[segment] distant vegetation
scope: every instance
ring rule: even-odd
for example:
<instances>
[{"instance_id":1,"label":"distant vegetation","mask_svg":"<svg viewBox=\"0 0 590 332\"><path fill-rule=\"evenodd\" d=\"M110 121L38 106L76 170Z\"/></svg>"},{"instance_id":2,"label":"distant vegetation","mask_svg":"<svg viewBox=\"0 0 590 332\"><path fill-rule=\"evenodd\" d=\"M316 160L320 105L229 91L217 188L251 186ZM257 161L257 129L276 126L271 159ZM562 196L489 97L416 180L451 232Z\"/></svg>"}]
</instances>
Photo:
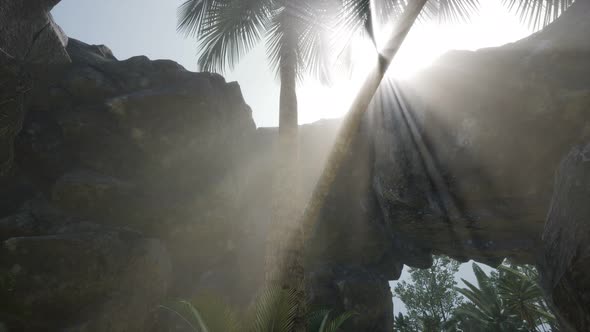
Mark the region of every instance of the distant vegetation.
<instances>
[{"instance_id":1,"label":"distant vegetation","mask_svg":"<svg viewBox=\"0 0 590 332\"><path fill-rule=\"evenodd\" d=\"M474 262L472 268L477 280L477 286L462 279L467 288L458 288L454 276L460 264L447 258L437 258L433 266L427 270L410 269L411 282L402 282L396 286L395 293L407 306L407 315L400 313L394 319L395 332L413 332L424 331L503 332L524 331L531 332L556 331L556 322L545 301L541 290L537 283L538 276L535 268L531 266L521 266L505 263L488 275Z\"/></svg>"}]
</instances>

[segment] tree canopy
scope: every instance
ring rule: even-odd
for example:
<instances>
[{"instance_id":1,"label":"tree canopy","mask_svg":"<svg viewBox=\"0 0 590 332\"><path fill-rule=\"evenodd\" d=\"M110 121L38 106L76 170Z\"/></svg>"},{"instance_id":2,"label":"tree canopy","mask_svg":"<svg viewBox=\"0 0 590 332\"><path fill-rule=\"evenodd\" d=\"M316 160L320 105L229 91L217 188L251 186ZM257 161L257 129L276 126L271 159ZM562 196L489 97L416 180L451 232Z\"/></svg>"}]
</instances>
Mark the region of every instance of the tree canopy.
<instances>
[{"instance_id":1,"label":"tree canopy","mask_svg":"<svg viewBox=\"0 0 590 332\"><path fill-rule=\"evenodd\" d=\"M410 269L410 282L400 282L395 288L395 293L404 303L407 309L407 315L399 313L394 320L395 330L400 332L435 331L489 332L512 332L516 331L539 332L556 330L555 317L551 314L537 281L538 277L536 269L531 266L505 263L488 275L475 262L471 265L477 281L476 285L462 278L465 288L457 288L454 275L458 272L459 263L446 258L437 258L429 270Z\"/></svg>"},{"instance_id":2,"label":"tree canopy","mask_svg":"<svg viewBox=\"0 0 590 332\"><path fill-rule=\"evenodd\" d=\"M454 276L457 272L459 268L459 263L443 256L435 259L432 267L428 269L417 269L409 268L411 282L402 281L395 287L394 292L406 306L408 314L407 315L408 324L411 328L426 331L440 331L442 327L451 317L454 311L462 302L462 298L455 287L457 284Z\"/></svg>"}]
</instances>

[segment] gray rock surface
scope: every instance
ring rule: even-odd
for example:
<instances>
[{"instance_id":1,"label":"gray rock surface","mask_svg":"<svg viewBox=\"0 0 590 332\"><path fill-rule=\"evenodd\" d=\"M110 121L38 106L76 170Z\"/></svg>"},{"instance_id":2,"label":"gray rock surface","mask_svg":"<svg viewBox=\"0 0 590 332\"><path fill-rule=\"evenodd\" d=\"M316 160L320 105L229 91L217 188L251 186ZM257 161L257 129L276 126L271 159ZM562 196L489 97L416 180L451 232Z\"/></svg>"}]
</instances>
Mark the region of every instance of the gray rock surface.
<instances>
[{"instance_id":1,"label":"gray rock surface","mask_svg":"<svg viewBox=\"0 0 590 332\"><path fill-rule=\"evenodd\" d=\"M89 331L123 331L144 330L150 320L150 313L166 294L170 282L171 267L167 251L160 241L148 239L133 231L103 226L63 215L48 202L40 197L27 202L14 214L0 219L0 247L1 319L12 330L55 330L67 327L91 327Z\"/></svg>"},{"instance_id":2,"label":"gray rock surface","mask_svg":"<svg viewBox=\"0 0 590 332\"><path fill-rule=\"evenodd\" d=\"M242 238L239 233L229 234L239 216L237 209L228 209L226 205L243 181L237 179L235 165L244 164L245 146L256 132L249 107L245 104L238 85L213 74L189 72L174 62L137 57L119 62L107 47L86 44L60 35L48 12L57 1L2 2L0 38L5 52L0 69L9 79L0 91L0 150L0 272L1 291L0 320L9 330L144 331L152 329L159 305L173 297L190 297L196 289L215 288L234 293L232 288L253 289L252 280L245 280L243 288L237 277L233 237ZM222 282L218 277L210 284L202 277L208 275L233 276ZM23 46L34 39L37 44L21 55ZM18 57L28 53L26 64Z\"/></svg>"},{"instance_id":3,"label":"gray rock surface","mask_svg":"<svg viewBox=\"0 0 590 332\"><path fill-rule=\"evenodd\" d=\"M555 187L543 235L543 256L538 265L545 290L549 298L558 311L560 321L574 331L585 331L590 329L590 224L588 217L590 213L590 208L587 202L589 196L590 180L590 144L583 144L573 148L563 159L555 176Z\"/></svg>"},{"instance_id":4,"label":"gray rock surface","mask_svg":"<svg viewBox=\"0 0 590 332\"><path fill-rule=\"evenodd\" d=\"M50 11L60 0L25 0L23 1L1 1L0 6L0 47L2 51L23 62L36 62L44 64L58 64L71 62L69 56L65 49L68 39L61 29L53 20Z\"/></svg>"},{"instance_id":5,"label":"gray rock surface","mask_svg":"<svg viewBox=\"0 0 590 332\"><path fill-rule=\"evenodd\" d=\"M12 53L21 54L22 46L14 37L17 30L32 41L38 31L44 45L23 72L17 56L0 54L0 72L9 80L0 90L0 276L1 283L0 320L10 329L69 329L75 331L125 331L166 330L168 322L155 309L168 298L187 298L212 293L240 306L246 306L263 279L265 239L269 224L270 184L277 130L268 128L256 129L237 83L229 83L217 74L189 72L175 62L138 56L120 62L107 47L69 39L67 46L47 13L57 1L2 3L2 28L8 20L20 20L16 30L0 30L3 44L10 40ZM590 75L585 35L587 2L580 0L562 18L542 32L515 44L472 52L451 52L409 82L383 84L330 194L307 253L311 268L306 272L311 303L360 312L345 330L378 332L391 330L391 294L387 281L399 278L403 265L429 268L433 254L445 254L461 260L474 259L494 265L506 257L534 264L547 252L550 285L561 285L551 292L556 305L567 311L567 292L586 293L587 268L582 237L584 228L572 235L568 221L553 213L545 227L545 218L552 198L567 197L572 191L553 191L553 175L566 151L589 138ZM338 129L338 121L323 121L300 128L302 201L309 197ZM565 179L567 189L586 176ZM6 16L7 10L20 10L21 15ZM584 322L573 316L564 315L566 321ZM580 203L578 192L567 202ZM575 208L581 221L585 210ZM560 248L570 253L564 259ZM566 212L573 206L561 204Z\"/></svg>"},{"instance_id":6,"label":"gray rock surface","mask_svg":"<svg viewBox=\"0 0 590 332\"><path fill-rule=\"evenodd\" d=\"M27 0L23 1L0 1L0 74L3 80L0 92L0 136L6 137L0 141L0 176L8 172L12 166L14 154L13 147L15 135L20 131L25 110L24 101L25 95L30 89L32 79L30 71L32 66L44 66L48 64L60 64L69 63L70 59L65 49L68 39L60 28L54 22L49 12L59 0Z\"/></svg>"}]
</instances>

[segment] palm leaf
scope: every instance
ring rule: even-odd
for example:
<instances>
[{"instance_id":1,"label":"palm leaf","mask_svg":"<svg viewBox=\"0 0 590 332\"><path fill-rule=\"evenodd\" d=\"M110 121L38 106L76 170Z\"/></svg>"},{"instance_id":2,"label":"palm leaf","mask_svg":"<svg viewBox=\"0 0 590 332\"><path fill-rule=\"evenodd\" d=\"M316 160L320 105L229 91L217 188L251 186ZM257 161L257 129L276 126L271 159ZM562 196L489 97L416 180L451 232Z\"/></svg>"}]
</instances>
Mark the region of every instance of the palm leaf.
<instances>
[{"instance_id":1,"label":"palm leaf","mask_svg":"<svg viewBox=\"0 0 590 332\"><path fill-rule=\"evenodd\" d=\"M278 78L283 70L292 70L297 71L296 65L302 61L299 58L300 54L297 49L297 35L301 35L302 32L295 30L302 27L296 25L293 17L285 7L280 6L273 9L271 16L266 28L267 33L266 44L266 50L267 56L271 70L275 72ZM288 58L292 58L288 62L295 68L287 68L283 65Z\"/></svg>"},{"instance_id":2,"label":"palm leaf","mask_svg":"<svg viewBox=\"0 0 590 332\"><path fill-rule=\"evenodd\" d=\"M342 13L339 25L345 29L349 33L354 33L360 31L364 31L360 28L367 28L372 22L371 0L342 0L341 8Z\"/></svg>"},{"instance_id":3,"label":"palm leaf","mask_svg":"<svg viewBox=\"0 0 590 332\"><path fill-rule=\"evenodd\" d=\"M521 21L526 24L531 28L537 30L549 24L563 13L575 0L502 0L503 4L511 11L518 15Z\"/></svg>"},{"instance_id":4,"label":"palm leaf","mask_svg":"<svg viewBox=\"0 0 590 332\"><path fill-rule=\"evenodd\" d=\"M337 316L330 321L328 325L324 326L322 330L321 328L318 332L337 332L340 327L354 315L352 312L346 312ZM327 314L325 318L328 318Z\"/></svg>"},{"instance_id":5,"label":"palm leaf","mask_svg":"<svg viewBox=\"0 0 590 332\"><path fill-rule=\"evenodd\" d=\"M332 37L335 35L337 4L335 0L305 0L300 2L300 7L305 13L299 17L300 21L298 22L303 28L298 39L299 61L299 69L326 84L331 84L331 79L332 67L335 62L335 56L333 51L336 47Z\"/></svg>"},{"instance_id":6,"label":"palm leaf","mask_svg":"<svg viewBox=\"0 0 590 332\"><path fill-rule=\"evenodd\" d=\"M210 331L202 317L200 313L190 302L186 301L180 301L180 303L186 306L189 310L191 314L197 322L200 329L199 331L202 332L210 332Z\"/></svg>"},{"instance_id":7,"label":"palm leaf","mask_svg":"<svg viewBox=\"0 0 590 332\"><path fill-rule=\"evenodd\" d=\"M278 287L267 287L259 295L254 305L250 320L252 325L248 331L257 332L290 332L292 329L297 309L297 297L295 292L290 290L285 290Z\"/></svg>"},{"instance_id":8,"label":"palm leaf","mask_svg":"<svg viewBox=\"0 0 590 332\"><path fill-rule=\"evenodd\" d=\"M430 0L426 7L425 14L425 18L432 20L437 20L440 22L466 22L475 14L479 6L479 0Z\"/></svg>"},{"instance_id":9,"label":"palm leaf","mask_svg":"<svg viewBox=\"0 0 590 332\"><path fill-rule=\"evenodd\" d=\"M208 329L205 323L202 319L200 313L193 307L189 303L190 307L189 309L191 312L190 316L184 313L181 313L187 309L185 306L184 310L174 308L171 306L164 305L160 305L159 307L172 313L179 318L190 327L192 331L197 332L208 332ZM179 304L185 304L181 302L183 301L178 301Z\"/></svg>"},{"instance_id":10,"label":"palm leaf","mask_svg":"<svg viewBox=\"0 0 590 332\"><path fill-rule=\"evenodd\" d=\"M214 3L219 0L187 0L180 5L177 11L178 22L177 29L179 32L183 33L187 36L191 36L198 35L204 25L204 20L207 15L214 6Z\"/></svg>"},{"instance_id":11,"label":"palm leaf","mask_svg":"<svg viewBox=\"0 0 590 332\"><path fill-rule=\"evenodd\" d=\"M188 0L178 8L179 30L189 34L194 34L197 39L200 51L198 61L202 71L222 71L233 68L237 62L257 44L261 41L265 27L269 18L269 12L272 1L268 0Z\"/></svg>"},{"instance_id":12,"label":"palm leaf","mask_svg":"<svg viewBox=\"0 0 590 332\"><path fill-rule=\"evenodd\" d=\"M309 331L319 331L323 321L324 321L329 314L330 314L331 310L325 309L316 309L314 310L310 310L306 316L307 323L307 327Z\"/></svg>"}]
</instances>

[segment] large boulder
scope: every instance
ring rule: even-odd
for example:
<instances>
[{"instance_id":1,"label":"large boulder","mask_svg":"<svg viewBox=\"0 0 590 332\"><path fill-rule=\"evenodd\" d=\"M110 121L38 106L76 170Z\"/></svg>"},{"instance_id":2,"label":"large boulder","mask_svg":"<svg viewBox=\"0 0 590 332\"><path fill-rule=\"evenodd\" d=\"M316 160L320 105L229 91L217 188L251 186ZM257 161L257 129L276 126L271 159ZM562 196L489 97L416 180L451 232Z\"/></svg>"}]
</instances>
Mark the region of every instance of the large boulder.
<instances>
[{"instance_id":1,"label":"large boulder","mask_svg":"<svg viewBox=\"0 0 590 332\"><path fill-rule=\"evenodd\" d=\"M142 331L151 318L151 313L165 296L170 282L170 261L165 248L159 241L144 238L137 232L116 228L111 228L70 218L63 215L42 199L38 198L26 203L16 214L0 219L0 233L2 244L0 251L1 310L0 319L12 329L31 330L55 330L65 328L92 331Z\"/></svg>"}]
</instances>

